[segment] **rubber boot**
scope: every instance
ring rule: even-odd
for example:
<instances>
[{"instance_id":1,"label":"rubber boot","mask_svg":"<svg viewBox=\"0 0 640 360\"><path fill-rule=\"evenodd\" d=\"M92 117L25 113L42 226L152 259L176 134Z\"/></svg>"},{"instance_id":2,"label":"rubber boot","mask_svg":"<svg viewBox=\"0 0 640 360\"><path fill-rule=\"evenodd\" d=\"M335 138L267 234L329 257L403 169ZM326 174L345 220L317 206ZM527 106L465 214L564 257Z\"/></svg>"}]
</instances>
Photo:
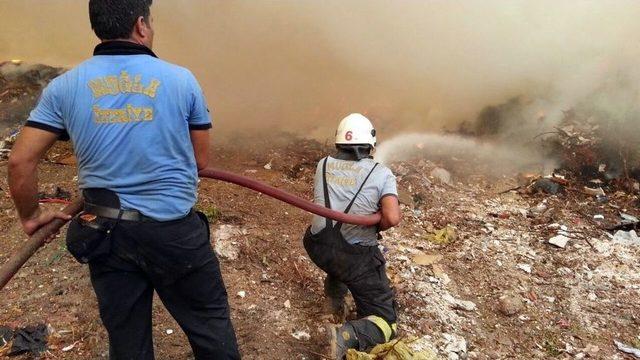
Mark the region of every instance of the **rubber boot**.
<instances>
[{"instance_id":1,"label":"rubber boot","mask_svg":"<svg viewBox=\"0 0 640 360\"><path fill-rule=\"evenodd\" d=\"M326 326L329 346L328 353L329 359L336 360L343 360L347 353L348 349L358 349L359 345L355 330L349 323L339 326L328 324Z\"/></svg>"}]
</instances>

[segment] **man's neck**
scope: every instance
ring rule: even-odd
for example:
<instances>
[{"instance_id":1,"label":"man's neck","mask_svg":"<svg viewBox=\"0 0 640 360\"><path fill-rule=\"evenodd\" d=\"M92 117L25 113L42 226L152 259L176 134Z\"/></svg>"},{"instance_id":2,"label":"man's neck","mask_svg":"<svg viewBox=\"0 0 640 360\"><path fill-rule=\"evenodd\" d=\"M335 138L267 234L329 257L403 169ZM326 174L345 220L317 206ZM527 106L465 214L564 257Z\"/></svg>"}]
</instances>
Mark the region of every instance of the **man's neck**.
<instances>
[{"instance_id":1,"label":"man's neck","mask_svg":"<svg viewBox=\"0 0 640 360\"><path fill-rule=\"evenodd\" d=\"M102 43L112 42L116 41L123 42L127 42L132 43L138 45L144 46L150 49L152 49L141 41L141 40L133 38L120 38L118 39L113 39L105 40L101 40Z\"/></svg>"}]
</instances>

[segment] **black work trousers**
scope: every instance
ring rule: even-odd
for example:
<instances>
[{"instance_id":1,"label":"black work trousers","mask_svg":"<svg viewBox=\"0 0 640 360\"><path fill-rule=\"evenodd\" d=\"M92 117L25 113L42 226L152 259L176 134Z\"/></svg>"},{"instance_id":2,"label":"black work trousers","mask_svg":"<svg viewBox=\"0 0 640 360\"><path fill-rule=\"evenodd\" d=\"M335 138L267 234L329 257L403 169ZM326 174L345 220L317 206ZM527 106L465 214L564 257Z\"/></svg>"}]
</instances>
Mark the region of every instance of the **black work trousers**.
<instances>
[{"instance_id":1,"label":"black work trousers","mask_svg":"<svg viewBox=\"0 0 640 360\"><path fill-rule=\"evenodd\" d=\"M306 232L303 240L306 251L313 262L327 274L325 281L325 293L328 297L337 298L342 298L350 291L355 301L358 318L364 318L372 315L382 318L390 326L396 322L396 313L394 297L385 269L385 260L377 246L362 246L348 244L342 236L339 229L327 227L317 234L312 234L309 227ZM359 336L363 341L360 345L362 351L378 343L382 343L385 339L380 329L366 321L357 320L351 322Z\"/></svg>"},{"instance_id":2,"label":"black work trousers","mask_svg":"<svg viewBox=\"0 0 640 360\"><path fill-rule=\"evenodd\" d=\"M199 214L192 212L186 217L175 221L163 222L146 221L142 222L118 221L110 235L111 248L109 254L89 262L92 283L98 300L101 319L108 332L111 360L141 360L154 359L152 332L152 303L154 290L188 337L196 359L240 359L234 330L231 322L226 290L221 275L218 261L210 245L208 222Z\"/></svg>"}]
</instances>

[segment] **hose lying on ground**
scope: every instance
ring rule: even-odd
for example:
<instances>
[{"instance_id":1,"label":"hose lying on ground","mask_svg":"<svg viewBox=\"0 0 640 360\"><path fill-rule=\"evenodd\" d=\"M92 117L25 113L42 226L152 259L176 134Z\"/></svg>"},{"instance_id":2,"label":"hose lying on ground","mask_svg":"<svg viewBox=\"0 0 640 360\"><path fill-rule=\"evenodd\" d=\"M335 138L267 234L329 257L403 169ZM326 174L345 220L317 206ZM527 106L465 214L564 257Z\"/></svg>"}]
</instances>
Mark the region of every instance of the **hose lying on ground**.
<instances>
[{"instance_id":1,"label":"hose lying on ground","mask_svg":"<svg viewBox=\"0 0 640 360\"><path fill-rule=\"evenodd\" d=\"M199 172L200 177L219 180L231 183L254 190L320 216L330 218L340 222L352 224L370 226L378 224L381 218L379 213L368 215L354 215L332 210L295 196L255 180L231 173L211 168L207 168ZM0 291L36 251L45 244L47 238L58 232L67 221L60 219L55 219L38 230L0 269ZM63 209L63 213L74 216L82 210L83 204L82 199L77 199Z\"/></svg>"}]
</instances>

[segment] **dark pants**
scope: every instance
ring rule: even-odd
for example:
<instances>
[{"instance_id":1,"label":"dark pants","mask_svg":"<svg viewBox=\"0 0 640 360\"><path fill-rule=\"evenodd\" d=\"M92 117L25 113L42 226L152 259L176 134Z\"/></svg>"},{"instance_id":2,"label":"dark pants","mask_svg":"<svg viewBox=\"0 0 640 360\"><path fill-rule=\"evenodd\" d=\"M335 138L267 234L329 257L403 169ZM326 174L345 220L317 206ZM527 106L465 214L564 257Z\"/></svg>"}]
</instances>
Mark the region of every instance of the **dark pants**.
<instances>
[{"instance_id":1,"label":"dark pants","mask_svg":"<svg viewBox=\"0 0 640 360\"><path fill-rule=\"evenodd\" d=\"M355 301L358 317L363 318L371 316L376 316L383 319L390 326L396 323L396 312L393 292L385 270L385 260L377 246L367 246L351 245L346 242L337 229L326 229L315 235L308 229L303 240L305 248L309 256L315 264L328 274L325 280L325 293L328 297L337 298L342 298L350 291ZM349 322L355 329L360 341L360 350L364 350L376 344L385 342L385 338L380 329L369 321L359 320Z\"/></svg>"},{"instance_id":2,"label":"dark pants","mask_svg":"<svg viewBox=\"0 0 640 360\"><path fill-rule=\"evenodd\" d=\"M236 339L230 316L226 290L221 275L218 261L210 246L208 224L197 213L193 212L183 219L167 222L118 222L111 234L111 250L108 255L89 261L91 280L98 300L100 315L109 335L110 349L110 360L139 360L154 359L152 335L152 302L154 290L158 293L159 298L187 335L196 359L240 359Z\"/></svg>"}]
</instances>

